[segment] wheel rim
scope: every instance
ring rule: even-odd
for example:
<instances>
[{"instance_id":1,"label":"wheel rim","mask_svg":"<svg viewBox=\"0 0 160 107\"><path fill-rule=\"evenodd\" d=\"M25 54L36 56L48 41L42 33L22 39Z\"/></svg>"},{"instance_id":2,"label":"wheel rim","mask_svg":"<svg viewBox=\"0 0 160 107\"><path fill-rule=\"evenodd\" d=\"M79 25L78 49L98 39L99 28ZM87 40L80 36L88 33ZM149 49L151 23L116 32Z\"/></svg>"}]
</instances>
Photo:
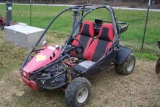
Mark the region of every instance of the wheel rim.
<instances>
[{"instance_id":1,"label":"wheel rim","mask_svg":"<svg viewBox=\"0 0 160 107\"><path fill-rule=\"evenodd\" d=\"M127 67L127 71L131 72L134 66L134 58L132 57L128 60Z\"/></svg>"},{"instance_id":2,"label":"wheel rim","mask_svg":"<svg viewBox=\"0 0 160 107\"><path fill-rule=\"evenodd\" d=\"M85 102L88 96L88 89L85 87L84 87L80 89L77 95L77 100L80 104L81 103Z\"/></svg>"}]
</instances>

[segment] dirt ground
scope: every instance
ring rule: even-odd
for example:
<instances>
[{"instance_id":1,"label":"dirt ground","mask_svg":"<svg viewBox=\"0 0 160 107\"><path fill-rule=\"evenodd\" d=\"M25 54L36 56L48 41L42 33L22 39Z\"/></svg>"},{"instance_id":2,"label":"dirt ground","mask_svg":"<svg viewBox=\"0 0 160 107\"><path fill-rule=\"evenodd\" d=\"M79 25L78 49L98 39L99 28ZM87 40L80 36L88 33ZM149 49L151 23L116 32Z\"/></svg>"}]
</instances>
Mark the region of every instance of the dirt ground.
<instances>
[{"instance_id":1,"label":"dirt ground","mask_svg":"<svg viewBox=\"0 0 160 107\"><path fill-rule=\"evenodd\" d=\"M136 63L136 67L134 71L131 75L126 76L120 75L115 72L114 67L112 67L108 70L105 72L103 72L96 76L90 79L92 85L92 89L90 101L86 107L153 107L151 106L156 107L160 106L160 76L155 73L155 62L141 61L137 61ZM16 71L13 71L9 74L5 74L1 81L0 82L0 107L33 107L52 107L63 107L65 106L64 99L64 94L63 92L59 90L49 91L42 90L36 91L31 90L28 86L26 86L19 81L17 77L18 71L14 70Z\"/></svg>"}]
</instances>

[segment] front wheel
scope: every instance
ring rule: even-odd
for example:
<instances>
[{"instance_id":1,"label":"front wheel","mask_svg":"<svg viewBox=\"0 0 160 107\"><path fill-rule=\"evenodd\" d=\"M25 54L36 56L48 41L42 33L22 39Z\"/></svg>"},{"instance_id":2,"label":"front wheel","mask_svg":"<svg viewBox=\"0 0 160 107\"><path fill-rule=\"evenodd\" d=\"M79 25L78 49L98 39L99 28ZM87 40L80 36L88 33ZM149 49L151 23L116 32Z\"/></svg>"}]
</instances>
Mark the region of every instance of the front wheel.
<instances>
[{"instance_id":1,"label":"front wheel","mask_svg":"<svg viewBox=\"0 0 160 107\"><path fill-rule=\"evenodd\" d=\"M83 77L78 77L76 78L68 85L66 90L65 93L65 101L67 105L67 106L72 107L82 107L86 104L89 99L91 92L91 84L88 80Z\"/></svg>"},{"instance_id":2,"label":"front wheel","mask_svg":"<svg viewBox=\"0 0 160 107\"><path fill-rule=\"evenodd\" d=\"M135 65L136 59L134 55L130 54L124 63L125 64L121 64L117 65L119 64L115 65L116 71L117 73L125 75L128 75L132 73L134 69Z\"/></svg>"}]
</instances>

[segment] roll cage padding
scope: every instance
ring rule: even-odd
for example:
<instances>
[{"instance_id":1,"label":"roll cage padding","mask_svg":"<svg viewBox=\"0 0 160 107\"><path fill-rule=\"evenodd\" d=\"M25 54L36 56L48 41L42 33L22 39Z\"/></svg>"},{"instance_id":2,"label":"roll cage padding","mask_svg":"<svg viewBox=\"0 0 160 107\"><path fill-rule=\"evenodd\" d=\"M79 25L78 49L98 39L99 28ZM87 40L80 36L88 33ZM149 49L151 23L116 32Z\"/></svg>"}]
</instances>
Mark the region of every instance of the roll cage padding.
<instances>
[{"instance_id":1,"label":"roll cage padding","mask_svg":"<svg viewBox=\"0 0 160 107\"><path fill-rule=\"evenodd\" d=\"M85 54L84 54L86 59L89 60L96 62L97 61L103 56L107 54L109 52L107 52L110 47L111 49L111 45L112 47L114 37L113 28L112 24L108 24L104 23L105 24L102 24L100 31L98 35L98 38L93 41L89 47Z\"/></svg>"}]
</instances>

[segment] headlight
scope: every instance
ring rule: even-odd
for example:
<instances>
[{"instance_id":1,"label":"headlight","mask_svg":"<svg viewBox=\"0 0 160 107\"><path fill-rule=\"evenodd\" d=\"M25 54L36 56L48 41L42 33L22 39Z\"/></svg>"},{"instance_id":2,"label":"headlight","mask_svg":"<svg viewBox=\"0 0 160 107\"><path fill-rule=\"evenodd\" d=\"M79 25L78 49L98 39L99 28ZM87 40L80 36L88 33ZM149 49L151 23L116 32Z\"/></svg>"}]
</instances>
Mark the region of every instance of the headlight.
<instances>
[{"instance_id":1,"label":"headlight","mask_svg":"<svg viewBox=\"0 0 160 107\"><path fill-rule=\"evenodd\" d=\"M29 78L29 73L24 71L22 71L23 76L27 78Z\"/></svg>"},{"instance_id":2,"label":"headlight","mask_svg":"<svg viewBox=\"0 0 160 107\"><path fill-rule=\"evenodd\" d=\"M23 72L23 74L26 78L26 72Z\"/></svg>"}]
</instances>

